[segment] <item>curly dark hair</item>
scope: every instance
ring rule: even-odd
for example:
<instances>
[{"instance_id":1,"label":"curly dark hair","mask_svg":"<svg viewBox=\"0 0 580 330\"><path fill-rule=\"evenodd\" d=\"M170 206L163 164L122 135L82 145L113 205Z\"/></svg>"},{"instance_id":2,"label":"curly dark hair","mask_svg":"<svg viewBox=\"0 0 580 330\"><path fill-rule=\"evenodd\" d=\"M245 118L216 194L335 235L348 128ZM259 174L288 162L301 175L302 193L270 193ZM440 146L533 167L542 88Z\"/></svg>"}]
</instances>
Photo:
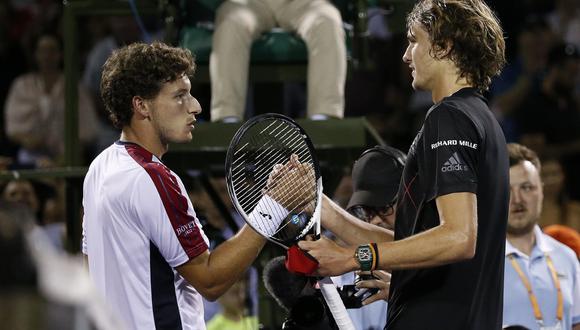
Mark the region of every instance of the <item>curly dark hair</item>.
<instances>
[{"instance_id":1,"label":"curly dark hair","mask_svg":"<svg viewBox=\"0 0 580 330\"><path fill-rule=\"evenodd\" d=\"M540 173L541 169L541 163L538 156L536 152L530 149L523 145L516 143L508 143L507 146L509 158L510 167L514 166L522 162L526 161L530 161L536 168Z\"/></svg>"},{"instance_id":2,"label":"curly dark hair","mask_svg":"<svg viewBox=\"0 0 580 330\"><path fill-rule=\"evenodd\" d=\"M125 46L113 52L104 65L101 82L101 96L110 118L114 126L121 129L129 124L133 113L132 102L133 96L139 96L145 99L151 99L157 96L164 83L175 80L184 75L192 76L195 70L195 66L191 52L186 49L172 47L160 42L155 42L151 44L136 43Z\"/></svg>"},{"instance_id":3,"label":"curly dark hair","mask_svg":"<svg viewBox=\"0 0 580 330\"><path fill-rule=\"evenodd\" d=\"M418 22L428 33L432 44L431 55L438 59L449 59L455 63L459 70L461 78L465 78L473 86L483 91L488 89L494 76L498 75L505 64L505 43L502 29L496 16L483 0L420 0L414 7L407 17L407 29Z\"/></svg>"}]
</instances>

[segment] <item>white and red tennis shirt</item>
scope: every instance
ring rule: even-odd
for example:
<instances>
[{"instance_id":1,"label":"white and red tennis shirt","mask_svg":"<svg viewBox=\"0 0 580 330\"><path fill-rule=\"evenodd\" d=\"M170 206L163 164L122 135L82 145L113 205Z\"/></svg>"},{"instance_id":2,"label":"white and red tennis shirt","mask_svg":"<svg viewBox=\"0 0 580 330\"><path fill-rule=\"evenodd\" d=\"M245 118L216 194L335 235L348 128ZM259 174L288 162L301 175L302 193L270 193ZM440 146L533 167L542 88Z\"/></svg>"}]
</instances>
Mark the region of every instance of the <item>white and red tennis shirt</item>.
<instances>
[{"instance_id":1,"label":"white and red tennis shirt","mask_svg":"<svg viewBox=\"0 0 580 330\"><path fill-rule=\"evenodd\" d=\"M196 216L183 184L177 175L160 162L158 158L137 144L118 141L102 152L91 164L84 181L83 192L83 204L84 210L82 252L88 256L90 274L100 292L129 329L205 329L201 296L174 268L203 253L208 247L208 241Z\"/></svg>"}]
</instances>

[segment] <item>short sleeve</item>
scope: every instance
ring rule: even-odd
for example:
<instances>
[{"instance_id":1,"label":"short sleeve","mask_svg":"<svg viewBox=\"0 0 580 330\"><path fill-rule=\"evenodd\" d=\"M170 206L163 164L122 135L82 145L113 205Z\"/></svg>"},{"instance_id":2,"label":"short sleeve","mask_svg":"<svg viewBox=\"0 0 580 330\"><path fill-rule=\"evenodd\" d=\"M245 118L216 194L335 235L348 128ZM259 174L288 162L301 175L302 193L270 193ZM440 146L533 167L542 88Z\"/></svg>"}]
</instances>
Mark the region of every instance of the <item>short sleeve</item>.
<instances>
[{"instance_id":1,"label":"short sleeve","mask_svg":"<svg viewBox=\"0 0 580 330\"><path fill-rule=\"evenodd\" d=\"M419 162L419 174L424 180L426 195L426 201L430 201L442 195L459 192L469 192L476 193L477 187L477 174L479 158L479 151L482 139L478 129L472 119L459 109L449 106L440 105L428 114L424 125L422 150L418 150L418 157L422 158Z\"/></svg>"},{"instance_id":2,"label":"short sleeve","mask_svg":"<svg viewBox=\"0 0 580 330\"><path fill-rule=\"evenodd\" d=\"M132 203L143 230L171 267L176 267L201 254L208 248L208 242L195 215L191 204L179 179L162 164L150 163L144 166L146 173L136 183L137 188L133 190Z\"/></svg>"}]
</instances>

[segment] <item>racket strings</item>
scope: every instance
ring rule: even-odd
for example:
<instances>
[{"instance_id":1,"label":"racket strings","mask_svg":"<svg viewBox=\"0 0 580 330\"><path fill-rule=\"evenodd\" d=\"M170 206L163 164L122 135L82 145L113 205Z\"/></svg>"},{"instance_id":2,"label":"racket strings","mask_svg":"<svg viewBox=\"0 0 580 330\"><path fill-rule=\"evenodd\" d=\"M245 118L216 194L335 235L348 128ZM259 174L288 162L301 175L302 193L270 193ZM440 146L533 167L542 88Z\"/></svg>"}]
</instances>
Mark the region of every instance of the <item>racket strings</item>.
<instances>
[{"instance_id":1,"label":"racket strings","mask_svg":"<svg viewBox=\"0 0 580 330\"><path fill-rule=\"evenodd\" d=\"M240 148L233 154L236 155L239 151L243 150L248 146L254 147L259 146L257 149L251 150L246 153L242 154L238 159L234 160L234 163L239 162L238 166L233 166L232 171L235 171L245 164L242 160L247 157L250 152L253 155L257 154L265 147L272 149L275 148L273 152L278 152L283 147L282 142L284 142L289 138L294 137L289 133L288 136L285 140L279 141L272 139L268 139L262 136L253 136ZM295 133L294 136L300 138ZM259 133L263 134L264 130ZM262 152L266 154L266 151Z\"/></svg>"},{"instance_id":2,"label":"racket strings","mask_svg":"<svg viewBox=\"0 0 580 330\"><path fill-rule=\"evenodd\" d=\"M296 186L304 183L308 184L308 182L290 182L288 181L284 183L279 183L280 187L288 193L281 196L287 205L294 205L296 206L287 211L291 213L299 213L301 210L309 208L301 206L298 202L303 199L303 193L305 192L295 189L291 189ZM255 189L254 195L255 197L253 199L245 201L238 200L243 209L248 213L253 209L261 197L262 195L262 189ZM298 169L298 171L305 171L302 173L306 174L311 169L301 168ZM314 187L314 175L310 178L306 178L305 180L312 180L312 184ZM270 210L276 209L271 205ZM265 187L265 184L263 184L258 187Z\"/></svg>"},{"instance_id":3,"label":"racket strings","mask_svg":"<svg viewBox=\"0 0 580 330\"><path fill-rule=\"evenodd\" d=\"M240 181L246 180L246 168L250 165L256 168L252 170L252 178L259 178L253 185L258 185L260 189L245 189L237 196L238 200L245 210L247 204L253 206L261 196L261 189L266 183L270 172L275 164L283 163L292 153L296 153L303 161L312 163L312 159L309 155L307 147L299 145L301 141L301 134L296 134L296 131L293 129L285 134L285 140L272 142L274 141L265 137L261 139L255 139L254 144L262 146L259 148L244 154L233 162L233 180L234 186L240 186ZM271 153L266 151L260 152L261 148L269 143L273 143L274 151L276 155L272 160ZM284 144L288 139L292 139L289 144ZM289 150L286 152L279 152L282 150ZM278 131L278 135L282 133L282 131ZM249 141L244 147L250 143Z\"/></svg>"},{"instance_id":4,"label":"racket strings","mask_svg":"<svg viewBox=\"0 0 580 330\"><path fill-rule=\"evenodd\" d=\"M268 177L269 176L265 175L252 185L257 188L251 189L247 189L241 193L238 197L238 201L243 209L249 209L254 207L257 203L261 197L263 188L266 188ZM289 202L288 204L292 205L296 203L297 199L301 196L301 192L297 191L294 188L292 195L288 196L282 196ZM290 183L281 184L286 190L290 190ZM243 181L243 178L239 179Z\"/></svg>"},{"instance_id":5,"label":"racket strings","mask_svg":"<svg viewBox=\"0 0 580 330\"><path fill-rule=\"evenodd\" d=\"M257 167L256 176L260 178L252 184L256 185L261 188L265 187L268 179L269 174L273 167L272 163L277 164L289 158L289 155L281 155L272 161L268 162L263 162L263 165ZM261 196L261 190L251 190L247 189L242 191L238 197L238 200L241 205L255 205ZM233 181L235 185L240 184L245 178L244 173L241 171L234 175ZM303 153L298 153L298 156L304 158L309 155ZM302 163L311 163L312 160L305 159ZM266 172L265 170L269 170Z\"/></svg>"},{"instance_id":6,"label":"racket strings","mask_svg":"<svg viewBox=\"0 0 580 330\"><path fill-rule=\"evenodd\" d=\"M267 150L260 152L262 148L266 147L280 155L278 160L265 164L264 170L268 169L268 165L271 165L271 163L280 163L284 157L288 157L290 153L281 153L279 149L284 149L297 150L303 154L307 154L309 149L299 148L296 146L301 142L301 136L296 134L292 135L289 134L285 140L279 141L275 141L270 139L265 142L263 141L264 139L252 143L248 142L244 144L243 148L250 144L257 145L261 145L259 148L244 154L238 159L234 161L234 164L238 162L240 163L235 166L232 171L236 172L239 168L245 164L243 161L244 157L251 159L249 156L262 155L267 154ZM282 144L285 142L292 137L291 144ZM265 173L259 173L261 177Z\"/></svg>"},{"instance_id":7,"label":"racket strings","mask_svg":"<svg viewBox=\"0 0 580 330\"><path fill-rule=\"evenodd\" d=\"M277 124L279 125L275 127L272 130L269 135L271 135L277 131L279 129L284 129L285 124L281 122L273 121L273 122L269 124L266 128L262 129L258 134L251 135L248 137L249 141L244 144L244 146L235 151L234 154L235 155L249 145L254 146L259 145L265 140L263 137L265 134L268 128L272 127L272 125ZM268 142L276 142L275 140L271 139L270 138ZM255 130L257 129L258 125L253 129Z\"/></svg>"}]
</instances>

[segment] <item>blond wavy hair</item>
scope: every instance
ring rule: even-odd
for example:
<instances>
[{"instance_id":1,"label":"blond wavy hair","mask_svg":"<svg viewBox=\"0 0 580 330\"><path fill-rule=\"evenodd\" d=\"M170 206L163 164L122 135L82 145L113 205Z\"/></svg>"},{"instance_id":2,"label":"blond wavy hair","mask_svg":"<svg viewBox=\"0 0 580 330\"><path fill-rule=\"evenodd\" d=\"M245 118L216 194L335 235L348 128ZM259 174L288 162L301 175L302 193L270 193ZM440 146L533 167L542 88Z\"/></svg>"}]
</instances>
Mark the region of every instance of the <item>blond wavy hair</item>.
<instances>
[{"instance_id":1,"label":"blond wavy hair","mask_svg":"<svg viewBox=\"0 0 580 330\"><path fill-rule=\"evenodd\" d=\"M449 59L458 67L460 78L464 78L473 86L483 91L488 89L494 76L499 75L505 63L505 43L501 26L498 19L492 10L481 0L419 0L407 17L407 28L419 24L427 31L432 43L431 56L438 59Z\"/></svg>"}]
</instances>

